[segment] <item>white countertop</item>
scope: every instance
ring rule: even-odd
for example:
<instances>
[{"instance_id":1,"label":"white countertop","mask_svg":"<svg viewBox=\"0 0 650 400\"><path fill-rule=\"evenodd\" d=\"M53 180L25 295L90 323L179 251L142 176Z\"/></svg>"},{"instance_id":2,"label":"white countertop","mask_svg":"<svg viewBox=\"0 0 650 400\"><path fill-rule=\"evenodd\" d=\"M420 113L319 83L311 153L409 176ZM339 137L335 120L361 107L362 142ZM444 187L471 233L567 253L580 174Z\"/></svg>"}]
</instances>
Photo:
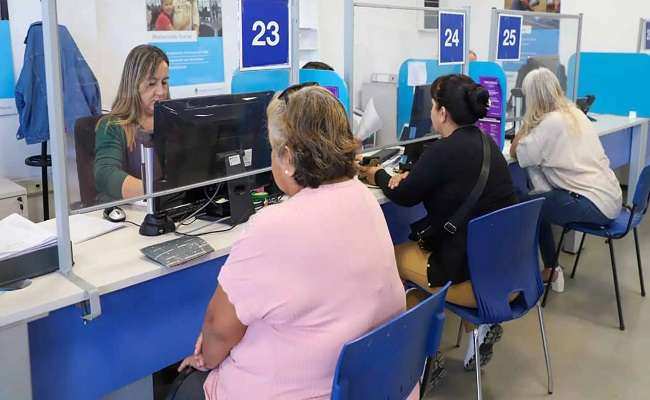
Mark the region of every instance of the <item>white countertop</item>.
<instances>
[{"instance_id":1,"label":"white countertop","mask_svg":"<svg viewBox=\"0 0 650 400\"><path fill-rule=\"evenodd\" d=\"M233 243L239 236L245 224L226 232L222 232L201 236L216 250L204 257L173 268L166 268L147 259L139 250L144 247L177 238L177 235L171 234L155 237L140 236L137 226L127 224L124 228L110 232L101 236L73 246L74 265L73 270L75 274L97 288L100 295L109 293L191 267L195 265L227 255ZM69 281L60 273L53 273L33 279L33 283L27 288L10 292L0 292L0 328L44 314L54 310L87 300L84 291ZM203 231L225 229L226 225L201 221L197 221L181 229L182 232L199 233ZM128 220L140 224L145 214L141 207L125 207ZM388 201L379 189L370 189L381 204ZM100 211L91 214L101 215Z\"/></svg>"},{"instance_id":2,"label":"white countertop","mask_svg":"<svg viewBox=\"0 0 650 400\"><path fill-rule=\"evenodd\" d=\"M202 236L216 251L204 257L179 267L165 268L147 259L141 254L140 249L149 245L177 238L172 234L156 237L146 237L139 235L137 226L129 225L126 227L74 246L73 251L75 264L73 270L81 278L98 288L100 294L106 294L190 267L200 263L227 255L232 245L242 231L242 225L230 231ZM0 292L0 328L46 314L51 311L86 300L85 292L58 273L54 273L34 279L32 285L24 289L11 292ZM646 121L640 118L632 122L628 118L606 115L594 115L598 120L595 124L599 134L603 135L635 126ZM182 232L198 229L213 230L226 227L223 225L198 221L184 228ZM135 207L131 208L125 207L127 219L136 223L141 223L145 213L141 208ZM371 189L381 205L389 201L379 189Z\"/></svg>"},{"instance_id":3,"label":"white countertop","mask_svg":"<svg viewBox=\"0 0 650 400\"><path fill-rule=\"evenodd\" d=\"M26 196L26 190L25 188L6 178L0 177L0 199L9 198L19 196Z\"/></svg>"}]
</instances>

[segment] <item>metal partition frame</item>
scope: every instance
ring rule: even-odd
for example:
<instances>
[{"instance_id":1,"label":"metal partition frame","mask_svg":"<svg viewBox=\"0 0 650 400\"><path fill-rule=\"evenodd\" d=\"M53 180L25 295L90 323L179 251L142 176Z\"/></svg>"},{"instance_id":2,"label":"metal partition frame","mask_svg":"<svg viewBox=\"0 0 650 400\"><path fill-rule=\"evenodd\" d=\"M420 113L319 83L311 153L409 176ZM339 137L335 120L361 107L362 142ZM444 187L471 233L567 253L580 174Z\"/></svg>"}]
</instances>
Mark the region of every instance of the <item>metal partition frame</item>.
<instances>
[{"instance_id":1,"label":"metal partition frame","mask_svg":"<svg viewBox=\"0 0 650 400\"><path fill-rule=\"evenodd\" d=\"M538 17L550 19L560 20L564 19L577 20L578 24L578 28L576 46L576 62L573 91L572 96L575 100L576 96L577 98L580 63L581 39L582 34L583 14L563 14L539 12L535 12L512 10L499 9L493 8L491 16L490 42L489 53L489 61L496 62L496 54L498 39L498 23L499 15L503 14L514 15L520 15L526 17Z\"/></svg>"},{"instance_id":2,"label":"metal partition frame","mask_svg":"<svg viewBox=\"0 0 650 400\"><path fill-rule=\"evenodd\" d=\"M637 46L637 52L641 53L642 52L646 50L650 50L645 48L644 43L646 40L646 24L650 24L650 19L646 18L640 18L639 27L638 39Z\"/></svg>"},{"instance_id":3,"label":"metal partition frame","mask_svg":"<svg viewBox=\"0 0 650 400\"><path fill-rule=\"evenodd\" d=\"M41 0L42 11L45 68L48 112L52 160L53 182L56 217L59 271L75 284L85 291L88 299L84 304L84 321L89 321L101 315L101 305L97 288L75 275L73 269L70 236L69 216L103 209L109 206L120 205L186 190L215 183L231 180L271 170L266 168L217 179L161 192L71 211L69 202L65 156L66 152L64 122L62 78L58 29L57 0ZM295 85L299 80L299 0L288 0L291 11L291 65L290 82Z\"/></svg>"},{"instance_id":4,"label":"metal partition frame","mask_svg":"<svg viewBox=\"0 0 650 400\"><path fill-rule=\"evenodd\" d=\"M355 8L371 8L387 10L391 9L395 10L433 12L434 11L445 11L461 13L465 16L465 29L464 36L465 62L462 68L463 74L468 74L468 60L470 48L470 36L468 27L470 26L470 13L471 7L465 7L461 9L445 8L419 7L405 6L385 4L380 4L351 0L345 0L344 7L344 79L348 87L350 105L349 114L350 124L353 120L354 98L354 58Z\"/></svg>"}]
</instances>

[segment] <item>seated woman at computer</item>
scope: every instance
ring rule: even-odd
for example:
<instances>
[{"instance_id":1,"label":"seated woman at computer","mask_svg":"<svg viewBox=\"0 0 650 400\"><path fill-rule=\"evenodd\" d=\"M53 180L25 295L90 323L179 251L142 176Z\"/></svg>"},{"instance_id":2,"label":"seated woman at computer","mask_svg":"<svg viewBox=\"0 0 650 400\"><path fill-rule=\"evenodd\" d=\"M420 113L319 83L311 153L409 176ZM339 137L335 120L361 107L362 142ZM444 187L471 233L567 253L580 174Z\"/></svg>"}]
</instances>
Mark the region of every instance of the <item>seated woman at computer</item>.
<instances>
[{"instance_id":1,"label":"seated woman at computer","mask_svg":"<svg viewBox=\"0 0 650 400\"><path fill-rule=\"evenodd\" d=\"M208 307L195 354L185 359L180 369L189 365L199 369L212 369L204 385L206 399L260 399L264 398L329 399L336 362L343 344L360 336L405 309L405 293L397 272L391 239L381 209L373 195L356 178L355 156L357 145L350 129L345 111L337 99L323 87L298 85L288 89L273 99L267 110L269 137L272 149L272 173L276 183L290 198L286 201L269 207L251 217L242 236L234 245L218 277L218 287Z\"/></svg>"},{"instance_id":2,"label":"seated woman at computer","mask_svg":"<svg viewBox=\"0 0 650 400\"><path fill-rule=\"evenodd\" d=\"M153 119L154 105L157 101L169 98L168 78L169 60L163 51L152 45L141 45L132 49L126 59L118 91L110 113L101 118L96 129L94 175L96 188L98 193L98 201L105 202L138 196L144 193L141 177L141 162L140 143L146 143L153 128Z\"/></svg>"},{"instance_id":3,"label":"seated woman at computer","mask_svg":"<svg viewBox=\"0 0 650 400\"><path fill-rule=\"evenodd\" d=\"M394 247L400 276L432 292L436 291L448 281L453 283L447 294L447 301L463 306L475 308L476 302L469 277L467 261L467 220L513 204L516 200L512 183L505 159L496 144L490 140L490 170L484 190L463 222L458 224L456 234L446 232L444 226L464 202L478 181L483 157L482 132L474 125L478 119L485 117L488 107L489 93L465 75L448 75L436 79L431 86L432 106L431 117L434 130L441 134L441 139L428 146L410 172L392 177L380 167L361 167L361 171L369 183L378 185L387 197L400 206L413 206L422 202L426 210L430 235L418 244L412 241ZM481 326L482 354L491 354L491 339L499 337L500 326ZM474 367L474 351L471 339L464 365L469 369ZM490 360L488 355L481 360Z\"/></svg>"},{"instance_id":4,"label":"seated woman at computer","mask_svg":"<svg viewBox=\"0 0 650 400\"><path fill-rule=\"evenodd\" d=\"M556 247L551 229L551 224L563 226L570 222L591 223L599 225L609 224L620 212L622 201L622 191L597 134L585 114L566 98L555 75L547 68L539 68L529 73L523 81L523 88L526 104L523 126L514 139L510 149L511 156L517 159L521 167L528 167L536 195L527 195L526 198L545 197L541 213L539 237L540 250L545 267L544 278L548 280L556 263L555 257ZM562 269L558 268L552 278L554 291L563 291L564 282Z\"/></svg>"}]
</instances>

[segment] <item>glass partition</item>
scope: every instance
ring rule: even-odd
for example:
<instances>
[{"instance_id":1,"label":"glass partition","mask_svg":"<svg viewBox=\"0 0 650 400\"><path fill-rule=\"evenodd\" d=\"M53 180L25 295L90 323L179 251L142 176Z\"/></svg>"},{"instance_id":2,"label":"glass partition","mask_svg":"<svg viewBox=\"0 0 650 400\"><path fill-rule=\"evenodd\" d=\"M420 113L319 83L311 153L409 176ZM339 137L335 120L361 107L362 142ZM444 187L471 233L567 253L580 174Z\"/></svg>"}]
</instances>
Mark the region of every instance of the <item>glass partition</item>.
<instances>
[{"instance_id":1,"label":"glass partition","mask_svg":"<svg viewBox=\"0 0 650 400\"><path fill-rule=\"evenodd\" d=\"M143 2L129 2L116 9L103 2L59 2L60 23L69 29L71 46L75 46L81 60L85 60L83 77L76 93L64 87L66 123L66 160L71 213L79 213L156 197L150 204L156 204L158 210L181 206L189 210L198 203L227 196L225 181L235 178L247 177L247 189L270 184L270 154L266 126L266 108L275 88L277 77L256 87L255 93L230 95L231 79L239 54L224 55L235 48L234 16L223 16L222 0L177 0L170 2L147 0ZM123 20L118 24L108 22L102 15L117 15ZM67 71L63 62L64 83ZM224 30L229 36L224 44ZM112 43L98 47L97 43ZM288 80L279 85L285 88Z\"/></svg>"},{"instance_id":2,"label":"glass partition","mask_svg":"<svg viewBox=\"0 0 650 400\"><path fill-rule=\"evenodd\" d=\"M522 84L524 79L529 72L537 68L544 67L549 69L555 74L564 90L570 99L575 100L576 93L572 89L577 78L575 69L569 69L569 61L572 56L579 52L581 29L581 17L576 15L566 15L549 12L540 13L509 10L494 10L490 49L490 60L495 61L497 41L497 21L500 14L514 14L523 16L521 38L521 56L519 61L513 62L500 62L506 74L507 80L507 120L511 129L516 128L525 112L525 103L522 91ZM549 10L556 9L549 6Z\"/></svg>"},{"instance_id":3,"label":"glass partition","mask_svg":"<svg viewBox=\"0 0 650 400\"><path fill-rule=\"evenodd\" d=\"M430 84L439 76L450 73L461 73L462 65L438 66L438 27L436 23L439 9L435 7L423 8L423 2L408 1L395 5L384 4L358 5L353 6L354 32L352 45L353 73L353 108L355 112L355 129L357 136L363 139L364 148L384 147L396 144L400 141L417 139L431 134L430 111L431 107ZM466 35L465 49L469 49L468 36ZM391 20L391 24L380 23Z\"/></svg>"}]
</instances>

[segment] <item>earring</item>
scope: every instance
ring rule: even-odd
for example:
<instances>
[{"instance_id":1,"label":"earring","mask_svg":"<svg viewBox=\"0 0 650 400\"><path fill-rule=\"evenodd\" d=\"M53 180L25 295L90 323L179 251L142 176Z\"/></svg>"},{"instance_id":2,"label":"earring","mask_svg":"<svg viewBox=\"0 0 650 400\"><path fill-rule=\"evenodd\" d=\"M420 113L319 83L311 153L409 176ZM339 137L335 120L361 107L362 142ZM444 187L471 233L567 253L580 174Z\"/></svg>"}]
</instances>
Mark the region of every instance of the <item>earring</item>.
<instances>
[{"instance_id":1,"label":"earring","mask_svg":"<svg viewBox=\"0 0 650 400\"><path fill-rule=\"evenodd\" d=\"M289 175L289 171L285 169L284 171L285 175Z\"/></svg>"}]
</instances>

